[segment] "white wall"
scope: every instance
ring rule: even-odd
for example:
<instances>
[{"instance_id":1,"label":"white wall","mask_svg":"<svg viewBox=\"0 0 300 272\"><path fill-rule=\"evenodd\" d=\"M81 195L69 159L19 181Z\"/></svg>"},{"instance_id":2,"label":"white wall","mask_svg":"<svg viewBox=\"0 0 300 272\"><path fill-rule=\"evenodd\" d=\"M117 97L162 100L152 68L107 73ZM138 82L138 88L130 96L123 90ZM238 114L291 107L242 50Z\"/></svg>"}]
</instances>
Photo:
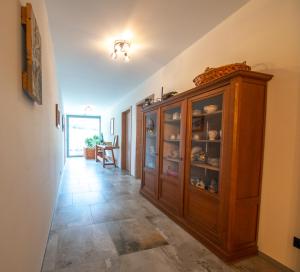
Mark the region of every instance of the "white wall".
<instances>
[{"instance_id":1,"label":"white wall","mask_svg":"<svg viewBox=\"0 0 300 272\"><path fill-rule=\"evenodd\" d=\"M20 9L22 4L17 0L1 0L0 34L1 32L0 53L0 146L0 213L1 217L0 226L0 271L23 272L36 272L40 270L49 230L61 172L63 167L62 142L62 131L55 128L55 104L60 102L60 97L56 79L52 42L49 33L47 14L43 0L31 0L42 37L43 106L32 103L22 92L21 75L22 70ZM24 5L26 0L21 0Z\"/></svg>"},{"instance_id":2,"label":"white wall","mask_svg":"<svg viewBox=\"0 0 300 272\"><path fill-rule=\"evenodd\" d=\"M261 208L259 232L259 250L270 256L296 271L300 271L300 251L292 247L292 237L296 235L300 236L300 222L299 218L300 198L300 170L299 166L300 134L300 94L300 37L299 33L300 19L300 0L252 0L206 35L188 48L131 92L117 104L110 115L116 117L116 133L121 135L121 111L131 106L133 110L133 123L132 132L135 136L135 104L155 91L158 98L162 84L166 91L183 91L193 87L192 79L208 66L213 67L235 62L246 61L254 70L274 74L274 79L269 83L268 92L267 119ZM133 136L132 151L132 173L134 173L135 161L135 140Z\"/></svg>"}]
</instances>

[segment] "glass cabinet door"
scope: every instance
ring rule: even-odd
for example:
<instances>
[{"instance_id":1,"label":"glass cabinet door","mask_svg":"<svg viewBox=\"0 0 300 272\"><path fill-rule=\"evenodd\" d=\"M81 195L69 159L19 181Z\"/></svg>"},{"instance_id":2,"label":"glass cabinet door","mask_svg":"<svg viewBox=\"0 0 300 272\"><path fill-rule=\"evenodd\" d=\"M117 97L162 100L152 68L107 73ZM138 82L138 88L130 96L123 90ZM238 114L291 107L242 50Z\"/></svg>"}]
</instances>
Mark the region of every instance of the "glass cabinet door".
<instances>
[{"instance_id":1,"label":"glass cabinet door","mask_svg":"<svg viewBox=\"0 0 300 272\"><path fill-rule=\"evenodd\" d=\"M218 194L219 188L219 177L221 157L222 131L222 119L223 95L218 95L216 96L201 100L192 102L192 109L191 128L192 132L191 136L190 169L190 186L201 191L205 191L214 194Z\"/></svg>"},{"instance_id":2,"label":"glass cabinet door","mask_svg":"<svg viewBox=\"0 0 300 272\"><path fill-rule=\"evenodd\" d=\"M145 148L145 167L149 169L153 169L153 170L157 168L157 157L158 153L157 148L157 136L158 138L157 131L157 113L155 112L148 112L150 113L146 113L145 122L145 130L146 128L145 135L146 133L145 138L146 143Z\"/></svg>"},{"instance_id":3,"label":"glass cabinet door","mask_svg":"<svg viewBox=\"0 0 300 272\"><path fill-rule=\"evenodd\" d=\"M163 117L162 115L163 121L163 148L162 175L169 177L178 178L179 174L181 158L181 106L176 106L178 107L171 108L163 111Z\"/></svg>"}]
</instances>

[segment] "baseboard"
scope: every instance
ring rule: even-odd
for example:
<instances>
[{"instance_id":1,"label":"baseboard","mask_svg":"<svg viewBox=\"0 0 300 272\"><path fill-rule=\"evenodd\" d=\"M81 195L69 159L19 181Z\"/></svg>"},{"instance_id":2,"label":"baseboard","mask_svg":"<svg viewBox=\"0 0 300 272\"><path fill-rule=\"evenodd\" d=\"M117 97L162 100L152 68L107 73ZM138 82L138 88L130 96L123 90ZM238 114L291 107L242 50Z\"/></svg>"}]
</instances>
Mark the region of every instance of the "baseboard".
<instances>
[{"instance_id":1,"label":"baseboard","mask_svg":"<svg viewBox=\"0 0 300 272\"><path fill-rule=\"evenodd\" d=\"M61 171L60 173L58 189L57 188L56 196L53 209L52 208L51 221L50 226L48 230L48 237L45 246L44 251L43 258L41 266L41 270L39 271L42 271L44 259L45 259L45 257L48 241L49 243L49 238L52 225L54 215L58 201L58 200L60 193L62 182L62 181L64 174L65 167L66 163L64 162L63 161L63 166Z\"/></svg>"},{"instance_id":2,"label":"baseboard","mask_svg":"<svg viewBox=\"0 0 300 272\"><path fill-rule=\"evenodd\" d=\"M281 270L279 271L286 272L293 272L295 271L287 267L271 257L260 251L258 251L258 255L262 258L271 263L275 266L279 268Z\"/></svg>"}]
</instances>

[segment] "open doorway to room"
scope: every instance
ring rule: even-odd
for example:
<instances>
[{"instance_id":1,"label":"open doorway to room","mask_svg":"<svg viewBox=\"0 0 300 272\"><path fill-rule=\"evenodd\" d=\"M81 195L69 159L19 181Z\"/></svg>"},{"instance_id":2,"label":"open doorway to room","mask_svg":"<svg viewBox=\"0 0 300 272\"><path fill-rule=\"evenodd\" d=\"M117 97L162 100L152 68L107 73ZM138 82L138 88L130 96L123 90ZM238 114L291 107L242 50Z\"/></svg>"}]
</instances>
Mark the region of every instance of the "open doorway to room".
<instances>
[{"instance_id":1,"label":"open doorway to room","mask_svg":"<svg viewBox=\"0 0 300 272\"><path fill-rule=\"evenodd\" d=\"M127 170L131 175L131 108L130 108L123 112L122 113L122 130L121 149L121 166L122 170Z\"/></svg>"},{"instance_id":2,"label":"open doorway to room","mask_svg":"<svg viewBox=\"0 0 300 272\"><path fill-rule=\"evenodd\" d=\"M154 94L152 94L136 104L136 150L135 169L135 177L139 179L141 179L142 173L142 156L143 128L143 118L142 109L145 102L145 99L150 99L150 100L154 99Z\"/></svg>"},{"instance_id":3,"label":"open doorway to room","mask_svg":"<svg viewBox=\"0 0 300 272\"><path fill-rule=\"evenodd\" d=\"M67 143L67 157L80 157L84 155L85 139L91 137L95 135L100 136L101 128L101 117L97 116L67 115L67 135L66 139Z\"/></svg>"}]
</instances>

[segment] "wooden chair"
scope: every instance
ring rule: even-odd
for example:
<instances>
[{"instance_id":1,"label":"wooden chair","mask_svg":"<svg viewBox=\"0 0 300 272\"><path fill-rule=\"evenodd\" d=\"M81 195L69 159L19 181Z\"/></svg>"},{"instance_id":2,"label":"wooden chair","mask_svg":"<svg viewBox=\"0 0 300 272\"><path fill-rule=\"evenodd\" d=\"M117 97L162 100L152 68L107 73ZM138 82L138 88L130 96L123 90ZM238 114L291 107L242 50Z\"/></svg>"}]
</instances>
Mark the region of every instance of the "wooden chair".
<instances>
[{"instance_id":1,"label":"wooden chair","mask_svg":"<svg viewBox=\"0 0 300 272\"><path fill-rule=\"evenodd\" d=\"M110 143L112 142L106 142L102 145L96 145L96 150L95 148L96 155L95 153L96 162L102 161L102 162L104 169L106 165L114 165L116 168L116 163L114 153L114 149L118 149L118 138L117 134L114 138L113 144ZM108 153L108 152L110 152L110 157Z\"/></svg>"}]
</instances>

